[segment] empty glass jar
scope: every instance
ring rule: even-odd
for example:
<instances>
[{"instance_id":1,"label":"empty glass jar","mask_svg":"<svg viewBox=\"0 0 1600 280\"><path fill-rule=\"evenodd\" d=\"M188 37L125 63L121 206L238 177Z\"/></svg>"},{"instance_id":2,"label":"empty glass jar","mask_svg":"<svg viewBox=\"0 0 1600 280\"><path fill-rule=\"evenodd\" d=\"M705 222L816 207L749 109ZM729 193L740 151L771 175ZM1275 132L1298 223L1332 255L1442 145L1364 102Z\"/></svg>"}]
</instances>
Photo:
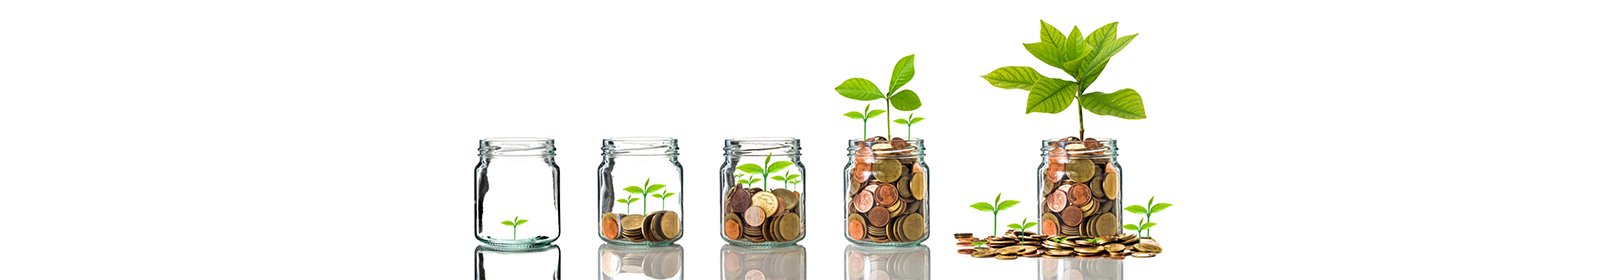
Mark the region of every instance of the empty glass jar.
<instances>
[{"instance_id":1,"label":"empty glass jar","mask_svg":"<svg viewBox=\"0 0 1600 280\"><path fill-rule=\"evenodd\" d=\"M805 169L799 160L800 150L799 140L794 138L736 138L725 140L725 162L720 169L721 206L723 219L719 224L723 239L732 244L744 246L782 246L794 244L805 237Z\"/></svg>"},{"instance_id":2,"label":"empty glass jar","mask_svg":"<svg viewBox=\"0 0 1600 280\"><path fill-rule=\"evenodd\" d=\"M1043 140L1041 149L1043 161L1037 171L1040 208L1038 214L1039 228L1044 235L1081 236L1114 236L1120 234L1122 222L1118 214L1122 206L1121 170L1118 162L1116 141L1111 139L1098 140L1094 138L1082 139L1070 137Z\"/></svg>"},{"instance_id":3,"label":"empty glass jar","mask_svg":"<svg viewBox=\"0 0 1600 280\"><path fill-rule=\"evenodd\" d=\"M561 252L559 246L553 245L549 246L512 249L480 245L475 250L475 279L542 279L546 274L553 277L549 279L561 279Z\"/></svg>"},{"instance_id":4,"label":"empty glass jar","mask_svg":"<svg viewBox=\"0 0 1600 280\"><path fill-rule=\"evenodd\" d=\"M923 159L924 152L923 139L904 140L900 138L888 139L877 137L872 139L848 141L849 161L844 169L845 201L845 237L854 244L873 246L907 246L919 244L928 238L930 201L928 167Z\"/></svg>"},{"instance_id":5,"label":"empty glass jar","mask_svg":"<svg viewBox=\"0 0 1600 280\"><path fill-rule=\"evenodd\" d=\"M554 160L555 150L552 138L513 137L509 138L489 138L480 140L479 154L480 160L475 169L475 235L478 240L488 245L506 247L527 247L548 245L560 237L559 169Z\"/></svg>"},{"instance_id":6,"label":"empty glass jar","mask_svg":"<svg viewBox=\"0 0 1600 280\"><path fill-rule=\"evenodd\" d=\"M671 244L682 237L682 170L677 158L678 150L676 139L665 137L621 137L603 140L603 160L598 169L598 220L598 236L610 244L659 246Z\"/></svg>"}]
</instances>

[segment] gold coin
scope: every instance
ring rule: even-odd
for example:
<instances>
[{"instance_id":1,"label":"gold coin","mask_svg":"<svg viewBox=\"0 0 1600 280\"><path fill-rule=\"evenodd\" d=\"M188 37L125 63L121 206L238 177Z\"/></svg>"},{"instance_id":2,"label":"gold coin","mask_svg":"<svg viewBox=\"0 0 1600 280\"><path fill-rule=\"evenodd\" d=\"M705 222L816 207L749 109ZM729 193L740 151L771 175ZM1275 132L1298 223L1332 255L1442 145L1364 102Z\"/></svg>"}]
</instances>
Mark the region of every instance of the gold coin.
<instances>
[{"instance_id":1,"label":"gold coin","mask_svg":"<svg viewBox=\"0 0 1600 280\"><path fill-rule=\"evenodd\" d=\"M799 237L803 226L800 217L795 213L788 213L783 216L777 224L778 228L777 230L781 238L785 240L793 240Z\"/></svg>"},{"instance_id":2,"label":"gold coin","mask_svg":"<svg viewBox=\"0 0 1600 280\"><path fill-rule=\"evenodd\" d=\"M775 189L771 191L775 196L783 201L787 209L792 210L796 210L799 204L800 200L799 195L792 191L787 189Z\"/></svg>"},{"instance_id":3,"label":"gold coin","mask_svg":"<svg viewBox=\"0 0 1600 280\"><path fill-rule=\"evenodd\" d=\"M659 233L661 234L661 238L664 240L676 238L679 234L681 229L679 217L677 213L673 211L667 211L661 214L656 220L660 227Z\"/></svg>"},{"instance_id":4,"label":"gold coin","mask_svg":"<svg viewBox=\"0 0 1600 280\"><path fill-rule=\"evenodd\" d=\"M1109 244L1104 246L1105 249L1110 252L1115 252L1119 253L1124 251L1128 248L1126 246L1118 243L1112 243L1114 244Z\"/></svg>"},{"instance_id":5,"label":"gold coin","mask_svg":"<svg viewBox=\"0 0 1600 280\"><path fill-rule=\"evenodd\" d=\"M999 255L994 257L996 258L994 259L1003 260L1013 260L1018 258L1018 256L1016 255Z\"/></svg>"},{"instance_id":6,"label":"gold coin","mask_svg":"<svg viewBox=\"0 0 1600 280\"><path fill-rule=\"evenodd\" d=\"M1106 173L1102 181L1103 181L1102 187L1106 197L1110 199L1118 199L1120 185L1118 177L1118 173Z\"/></svg>"},{"instance_id":7,"label":"gold coin","mask_svg":"<svg viewBox=\"0 0 1600 280\"><path fill-rule=\"evenodd\" d=\"M903 166L897 159L879 159L878 163L872 165L874 178L886 183L894 183L900 178Z\"/></svg>"},{"instance_id":8,"label":"gold coin","mask_svg":"<svg viewBox=\"0 0 1600 280\"><path fill-rule=\"evenodd\" d=\"M1158 253L1162 252L1162 248L1154 244L1146 243L1140 243L1133 246L1133 250L1140 252L1154 253Z\"/></svg>"},{"instance_id":9,"label":"gold coin","mask_svg":"<svg viewBox=\"0 0 1600 280\"><path fill-rule=\"evenodd\" d=\"M1067 165L1066 172L1069 179L1075 182L1088 182L1094 177L1097 166L1091 161L1087 159L1071 159Z\"/></svg>"},{"instance_id":10,"label":"gold coin","mask_svg":"<svg viewBox=\"0 0 1600 280\"><path fill-rule=\"evenodd\" d=\"M1137 252L1139 253L1133 253L1129 255L1136 258L1149 258L1154 257L1158 254L1157 253Z\"/></svg>"},{"instance_id":11,"label":"gold coin","mask_svg":"<svg viewBox=\"0 0 1600 280\"><path fill-rule=\"evenodd\" d=\"M620 218L622 229L626 231L639 231L643 227L644 217L643 215L635 214L624 216L621 220Z\"/></svg>"},{"instance_id":12,"label":"gold coin","mask_svg":"<svg viewBox=\"0 0 1600 280\"><path fill-rule=\"evenodd\" d=\"M927 183L926 172L918 172L913 174L911 179L910 190L909 190L913 198L917 200L921 200L925 199Z\"/></svg>"},{"instance_id":13,"label":"gold coin","mask_svg":"<svg viewBox=\"0 0 1600 280\"><path fill-rule=\"evenodd\" d=\"M752 196L753 204L763 210L766 217L771 217L776 215L779 209L778 197L771 192L761 191Z\"/></svg>"},{"instance_id":14,"label":"gold coin","mask_svg":"<svg viewBox=\"0 0 1600 280\"><path fill-rule=\"evenodd\" d=\"M1119 228L1117 225L1117 216L1113 213L1102 213L1099 217L1095 226L1097 236L1111 236L1116 235Z\"/></svg>"}]
</instances>

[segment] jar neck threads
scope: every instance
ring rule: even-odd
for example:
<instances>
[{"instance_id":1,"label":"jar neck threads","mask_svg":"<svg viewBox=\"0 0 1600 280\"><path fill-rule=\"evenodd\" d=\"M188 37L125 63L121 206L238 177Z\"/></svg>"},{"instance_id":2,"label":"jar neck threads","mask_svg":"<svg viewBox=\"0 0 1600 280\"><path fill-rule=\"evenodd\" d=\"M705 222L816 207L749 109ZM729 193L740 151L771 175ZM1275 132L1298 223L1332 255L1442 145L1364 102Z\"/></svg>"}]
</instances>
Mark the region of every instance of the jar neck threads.
<instances>
[{"instance_id":1,"label":"jar neck threads","mask_svg":"<svg viewBox=\"0 0 1600 280\"><path fill-rule=\"evenodd\" d=\"M914 157L919 158L924 156L925 147L922 139L915 138L907 139L896 138L892 139L884 139L880 137L863 140L857 139L849 140L847 150L852 157L861 157L870 156L880 158L909 158Z\"/></svg>"},{"instance_id":2,"label":"jar neck threads","mask_svg":"<svg viewBox=\"0 0 1600 280\"><path fill-rule=\"evenodd\" d=\"M498 137L490 138L480 139L479 156L482 157L538 156L547 157L555 155L554 140L549 138L531 137Z\"/></svg>"},{"instance_id":3,"label":"jar neck threads","mask_svg":"<svg viewBox=\"0 0 1600 280\"><path fill-rule=\"evenodd\" d=\"M678 153L677 139L666 137L617 137L603 140L602 152L604 156L608 157L627 156L665 156L676 157Z\"/></svg>"},{"instance_id":4,"label":"jar neck threads","mask_svg":"<svg viewBox=\"0 0 1600 280\"><path fill-rule=\"evenodd\" d=\"M796 157L801 154L800 142L797 138L775 137L752 137L748 138L738 138L726 139L724 149L726 157L759 156L771 155L774 156L785 156Z\"/></svg>"},{"instance_id":5,"label":"jar neck threads","mask_svg":"<svg viewBox=\"0 0 1600 280\"><path fill-rule=\"evenodd\" d=\"M1060 157L1064 156L1069 157L1097 158L1116 157L1118 150L1115 139L1103 138L1098 138L1077 139L1077 137L1069 137L1065 138L1047 139L1041 141L1041 156L1046 157Z\"/></svg>"}]
</instances>

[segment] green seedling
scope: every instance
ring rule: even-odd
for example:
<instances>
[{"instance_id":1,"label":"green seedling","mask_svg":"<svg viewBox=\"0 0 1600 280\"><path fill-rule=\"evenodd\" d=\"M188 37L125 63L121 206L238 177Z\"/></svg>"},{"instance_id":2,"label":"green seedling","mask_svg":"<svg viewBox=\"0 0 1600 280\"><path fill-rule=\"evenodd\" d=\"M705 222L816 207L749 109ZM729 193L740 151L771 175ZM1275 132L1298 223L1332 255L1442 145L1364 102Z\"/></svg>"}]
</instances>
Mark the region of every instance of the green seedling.
<instances>
[{"instance_id":1,"label":"green seedling","mask_svg":"<svg viewBox=\"0 0 1600 280\"><path fill-rule=\"evenodd\" d=\"M921 104L917 94L910 90L901 90L901 88L912 79L915 73L914 64L914 55L908 55L899 60L893 69L890 86L887 92L882 91L872 82L863 78L852 78L848 79L835 88L836 92L847 98L863 101L871 101L882 99L893 109L904 111L913 111L920 108ZM886 119L886 137L892 138L891 125L888 119ZM892 117L892 112L887 113ZM863 138L865 140L865 130Z\"/></svg>"},{"instance_id":2,"label":"green seedling","mask_svg":"<svg viewBox=\"0 0 1600 280\"><path fill-rule=\"evenodd\" d=\"M769 154L762 165L758 165L753 163L749 163L738 166L736 169L751 174L753 178L747 184L752 184L756 182L762 182L762 178L766 178L770 176L772 172L785 169L794 163L787 161L771 162L772 155ZM767 183L763 182L763 190L768 190ZM760 176L755 176L756 174L760 174Z\"/></svg>"},{"instance_id":3,"label":"green seedling","mask_svg":"<svg viewBox=\"0 0 1600 280\"><path fill-rule=\"evenodd\" d=\"M520 215L514 217L514 219L509 221L503 221L502 224L508 226L513 226L513 238L511 239L516 239L517 231L517 227L527 222L529 220L520 219Z\"/></svg>"},{"instance_id":4,"label":"green seedling","mask_svg":"<svg viewBox=\"0 0 1600 280\"><path fill-rule=\"evenodd\" d=\"M1097 115L1108 115L1125 119L1146 119L1142 97L1133 89L1127 88L1108 93L1098 92L1084 93L1105 68L1110 59L1130 43L1139 34L1117 37L1117 22L1105 25L1084 37L1076 26L1068 35L1064 35L1056 28L1041 20L1040 42L1023 44L1026 50L1046 64L1062 70L1077 81L1047 77L1028 66L1013 66L1001 67L982 77L996 87L1006 89L1019 89L1029 91L1025 113L1061 113L1077 101L1080 130L1080 138L1084 138L1083 111L1087 110Z\"/></svg>"},{"instance_id":5,"label":"green seedling","mask_svg":"<svg viewBox=\"0 0 1600 280\"><path fill-rule=\"evenodd\" d=\"M774 176L770 177L771 180L779 181L785 183L784 188L789 190L789 185L793 184L797 184L801 181L797 179L801 176L798 174L793 174L791 175L789 171L786 171L784 175Z\"/></svg>"},{"instance_id":6,"label":"green seedling","mask_svg":"<svg viewBox=\"0 0 1600 280\"><path fill-rule=\"evenodd\" d=\"M650 196L655 197L661 199L661 204L663 208L664 211L665 209L665 199L670 197L676 194L677 193L667 192L663 191L662 193L653 194Z\"/></svg>"},{"instance_id":7,"label":"green seedling","mask_svg":"<svg viewBox=\"0 0 1600 280\"><path fill-rule=\"evenodd\" d=\"M970 243L973 245L974 247L986 245L988 243L985 241L975 241Z\"/></svg>"},{"instance_id":8,"label":"green seedling","mask_svg":"<svg viewBox=\"0 0 1600 280\"><path fill-rule=\"evenodd\" d=\"M863 135L862 139L866 139L867 131L867 121L880 115L885 113L887 111L881 110L870 110L871 103L862 111L858 112L848 112L843 115L852 119L863 120Z\"/></svg>"},{"instance_id":9,"label":"green seedling","mask_svg":"<svg viewBox=\"0 0 1600 280\"><path fill-rule=\"evenodd\" d=\"M636 198L631 195L628 198L624 199L619 199L615 200L619 203L622 203L626 205L627 208L625 214L631 214L631 203L638 201L641 198Z\"/></svg>"},{"instance_id":10,"label":"green seedling","mask_svg":"<svg viewBox=\"0 0 1600 280\"><path fill-rule=\"evenodd\" d=\"M642 188L639 186L629 186L623 190L627 192L643 196L647 196L666 187L664 184L656 184L652 185L648 177ZM648 200L644 200L642 207L642 212L648 212ZM665 210L664 198L662 207Z\"/></svg>"},{"instance_id":11,"label":"green seedling","mask_svg":"<svg viewBox=\"0 0 1600 280\"><path fill-rule=\"evenodd\" d=\"M969 206L980 211L992 212L993 217L992 233L991 236L998 236L998 212L1001 211L1006 210L1021 202L1013 200L1000 201L1001 194L997 194L993 204L986 202L979 202Z\"/></svg>"},{"instance_id":12,"label":"green seedling","mask_svg":"<svg viewBox=\"0 0 1600 280\"><path fill-rule=\"evenodd\" d=\"M905 125L907 128L906 135L907 139L911 137L911 126L918 123L924 119L920 117L914 117L914 113L909 115L907 119L895 119L894 121L895 123Z\"/></svg>"},{"instance_id":13,"label":"green seedling","mask_svg":"<svg viewBox=\"0 0 1600 280\"><path fill-rule=\"evenodd\" d=\"M1007 227L1019 231L1026 231L1030 228L1038 224L1039 223L1033 222L1028 222L1026 217L1021 223L1017 223L1009 224Z\"/></svg>"},{"instance_id":14,"label":"green seedling","mask_svg":"<svg viewBox=\"0 0 1600 280\"><path fill-rule=\"evenodd\" d=\"M1127 206L1125 210L1134 214L1144 215L1145 217L1140 220L1139 224L1128 224L1121 226L1125 229L1132 230L1143 234L1144 237L1151 237L1150 232L1150 228L1156 225L1151 218L1152 214L1161 212L1163 210L1168 208L1173 205L1169 203L1154 203L1152 196L1145 206L1137 205ZM1145 222L1150 219L1152 222Z\"/></svg>"}]
</instances>

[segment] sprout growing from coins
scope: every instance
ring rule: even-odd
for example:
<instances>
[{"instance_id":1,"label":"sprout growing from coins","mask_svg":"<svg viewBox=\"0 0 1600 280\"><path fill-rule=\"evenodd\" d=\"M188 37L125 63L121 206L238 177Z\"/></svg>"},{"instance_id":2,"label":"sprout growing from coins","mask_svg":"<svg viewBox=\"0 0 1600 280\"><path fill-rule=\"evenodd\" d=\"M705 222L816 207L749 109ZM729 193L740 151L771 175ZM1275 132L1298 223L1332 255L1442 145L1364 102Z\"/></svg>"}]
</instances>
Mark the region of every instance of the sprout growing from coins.
<instances>
[{"instance_id":1,"label":"sprout growing from coins","mask_svg":"<svg viewBox=\"0 0 1600 280\"><path fill-rule=\"evenodd\" d=\"M880 115L887 111L881 110L870 110L871 104L869 104L863 111L855 112L848 112L843 115L846 117L863 121L863 138L861 139L866 139L867 131L867 121Z\"/></svg>"},{"instance_id":2,"label":"sprout growing from coins","mask_svg":"<svg viewBox=\"0 0 1600 280\"><path fill-rule=\"evenodd\" d=\"M626 205L627 209L626 215L627 214L631 214L631 203L638 201L641 198L636 198L631 195L629 195L629 197L625 199L619 199L615 200L619 203L622 203Z\"/></svg>"},{"instance_id":3,"label":"sprout growing from coins","mask_svg":"<svg viewBox=\"0 0 1600 280\"><path fill-rule=\"evenodd\" d=\"M1021 223L1017 223L1009 224L1008 228L1014 229L1018 231L1026 231L1030 228L1038 224L1037 222L1028 222L1026 217Z\"/></svg>"},{"instance_id":4,"label":"sprout growing from coins","mask_svg":"<svg viewBox=\"0 0 1600 280\"><path fill-rule=\"evenodd\" d=\"M1109 60L1131 42L1139 34L1117 37L1117 22L1106 24L1085 37L1076 26L1066 35L1041 19L1040 42L1023 44L1026 50L1046 64L1062 70L1077 81L1070 81L1045 76L1028 66L1009 66L996 69L982 77L996 88L1028 90L1025 113L1061 114L1077 100L1080 129L1080 138L1084 138L1083 111L1087 110L1097 115L1108 115L1124 119L1146 119L1142 98L1138 92L1128 87L1111 93L1096 92L1084 93L1107 66Z\"/></svg>"},{"instance_id":5,"label":"sprout growing from coins","mask_svg":"<svg viewBox=\"0 0 1600 280\"><path fill-rule=\"evenodd\" d=\"M751 174L753 178L749 180L741 180L741 183L749 182L747 185L762 181L762 178L767 178L774 172L781 170L793 164L792 162L787 161L771 162L772 156L770 153L766 158L762 165L758 165L753 163L749 163L738 166L736 169ZM767 183L763 183L762 190L768 190ZM760 176L753 176L756 174L760 174Z\"/></svg>"},{"instance_id":6,"label":"sprout growing from coins","mask_svg":"<svg viewBox=\"0 0 1600 280\"><path fill-rule=\"evenodd\" d=\"M895 119L894 121L895 123L905 125L907 128L906 135L907 139L911 137L911 126L918 123L924 119L920 117L915 117L913 113L908 116L908 118L902 119Z\"/></svg>"},{"instance_id":7,"label":"sprout growing from coins","mask_svg":"<svg viewBox=\"0 0 1600 280\"><path fill-rule=\"evenodd\" d=\"M650 180L648 177L642 188L639 186L630 186L624 189L624 191L635 194L638 194L642 196L647 196L666 187L664 184L650 184ZM648 212L648 200L644 200L642 207L642 212ZM662 197L662 207L665 211L665 206L664 197Z\"/></svg>"},{"instance_id":8,"label":"sprout growing from coins","mask_svg":"<svg viewBox=\"0 0 1600 280\"><path fill-rule=\"evenodd\" d=\"M882 98L893 109L904 111L913 111L921 107L919 96L911 90L900 90L903 86L911 80L915 74L913 54L904 57L897 62L892 73L888 92L881 91L873 82L863 78L852 78L848 79L835 88L836 92L847 98L863 101L874 101ZM886 117L886 138L892 138L892 125ZM866 119L873 116L867 111ZM862 139L866 139L865 127ZM857 119L847 113L846 116ZM893 112L887 112L891 117Z\"/></svg>"},{"instance_id":9,"label":"sprout growing from coins","mask_svg":"<svg viewBox=\"0 0 1600 280\"><path fill-rule=\"evenodd\" d=\"M1131 230L1142 233L1144 237L1151 237L1149 229L1157 224L1153 222L1145 222L1151 218L1152 214L1157 213L1173 205L1169 203L1153 203L1153 195L1146 206L1134 205L1126 207L1125 211L1146 216L1140 220L1139 224L1128 224L1121 226L1125 229Z\"/></svg>"},{"instance_id":10,"label":"sprout growing from coins","mask_svg":"<svg viewBox=\"0 0 1600 280\"><path fill-rule=\"evenodd\" d=\"M520 219L520 215L515 216L513 220L504 221L500 224L513 227L513 238L511 239L516 239L517 231L517 227L527 222L529 220Z\"/></svg>"},{"instance_id":11,"label":"sprout growing from coins","mask_svg":"<svg viewBox=\"0 0 1600 280\"><path fill-rule=\"evenodd\" d=\"M1001 211L1006 210L1019 203L1021 201L1012 200L1000 201L1001 194L997 194L993 204L986 202L980 202L970 205L970 207L980 211L990 212L993 216L992 232L991 236L998 236L998 212Z\"/></svg>"}]
</instances>

